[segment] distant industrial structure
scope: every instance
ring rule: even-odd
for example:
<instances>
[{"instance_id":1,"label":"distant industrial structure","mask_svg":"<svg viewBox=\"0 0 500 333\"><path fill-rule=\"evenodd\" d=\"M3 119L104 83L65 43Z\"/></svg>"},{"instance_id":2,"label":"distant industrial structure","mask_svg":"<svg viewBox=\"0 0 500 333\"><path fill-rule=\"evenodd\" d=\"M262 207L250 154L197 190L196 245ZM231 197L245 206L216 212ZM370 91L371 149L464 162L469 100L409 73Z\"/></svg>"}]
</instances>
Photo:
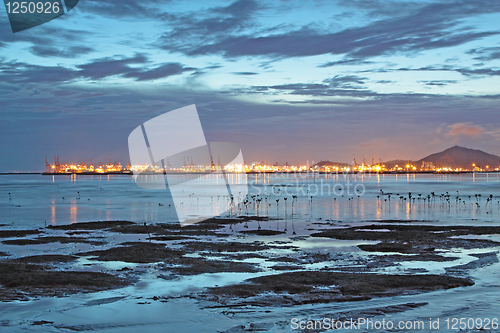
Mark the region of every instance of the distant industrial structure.
<instances>
[{"instance_id":1,"label":"distant industrial structure","mask_svg":"<svg viewBox=\"0 0 500 333\"><path fill-rule=\"evenodd\" d=\"M435 170L435 166L434 166L433 162L430 162L422 161L421 170L428 171L433 171Z\"/></svg>"},{"instance_id":2,"label":"distant industrial structure","mask_svg":"<svg viewBox=\"0 0 500 333\"><path fill-rule=\"evenodd\" d=\"M48 174L95 174L118 173L123 173L130 170L131 166L127 165L124 169L120 163L111 163L111 159L108 160L108 164L99 163L96 165L93 164L91 158L89 164L82 162L78 164L74 163L60 163L60 156L55 156L53 165L49 163L46 156L46 164L45 173Z\"/></svg>"},{"instance_id":3,"label":"distant industrial structure","mask_svg":"<svg viewBox=\"0 0 500 333\"><path fill-rule=\"evenodd\" d=\"M195 163L192 156L184 156L183 161L173 167L167 157L165 166L143 164L135 165L127 164L124 168L119 162L111 163L110 157L107 164L99 163L95 166L90 158L90 164L83 163L61 163L59 156L54 157L54 163L50 164L46 156L46 169L44 174L128 174L138 171L145 174L170 173L207 173L221 170L232 173L271 173L282 172L286 173L299 172L346 173L418 173L489 172L500 172L500 157L477 150L454 146L442 152L430 155L418 161L396 160L384 162L379 158L377 164L372 154L370 164L367 164L363 153L361 165L357 163L354 153L351 164L327 161L322 161L318 163L295 166L286 163L280 166L277 162L271 165L263 163L265 162L248 164L231 164L222 166L219 159L215 165L212 159L208 164Z\"/></svg>"}]
</instances>

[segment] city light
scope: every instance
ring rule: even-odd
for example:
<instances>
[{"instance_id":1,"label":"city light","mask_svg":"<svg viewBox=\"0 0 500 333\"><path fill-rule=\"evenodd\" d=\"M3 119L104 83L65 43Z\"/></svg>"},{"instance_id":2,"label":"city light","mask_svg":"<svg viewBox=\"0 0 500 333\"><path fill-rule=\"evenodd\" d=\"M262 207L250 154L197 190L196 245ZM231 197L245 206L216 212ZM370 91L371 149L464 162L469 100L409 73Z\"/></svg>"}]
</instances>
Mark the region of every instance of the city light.
<instances>
[{"instance_id":1,"label":"city light","mask_svg":"<svg viewBox=\"0 0 500 333\"><path fill-rule=\"evenodd\" d=\"M484 168L480 168L474 163L470 169L447 167L436 167L430 162L424 162L420 165L408 163L401 166L397 164L391 167L378 163L373 165L364 163L352 165L343 164L341 165L300 165L296 166L287 164L281 165L277 163L270 165L264 163L242 164L227 165L223 166L216 164L208 165L189 162L185 163L182 167L173 167L168 163L166 168L158 165L139 164L131 166L130 164L123 166L119 162L112 163L110 158L107 164L99 163L95 166L90 159L90 164L82 163L60 163L59 157L54 157L54 164L49 164L47 160L45 173L50 174L98 174L121 173L125 174L136 172L147 174L168 173L207 173L221 170L231 173L278 173L307 172L330 173L409 173L429 172L431 173L472 172L500 171L500 166L492 169L489 165Z\"/></svg>"}]
</instances>

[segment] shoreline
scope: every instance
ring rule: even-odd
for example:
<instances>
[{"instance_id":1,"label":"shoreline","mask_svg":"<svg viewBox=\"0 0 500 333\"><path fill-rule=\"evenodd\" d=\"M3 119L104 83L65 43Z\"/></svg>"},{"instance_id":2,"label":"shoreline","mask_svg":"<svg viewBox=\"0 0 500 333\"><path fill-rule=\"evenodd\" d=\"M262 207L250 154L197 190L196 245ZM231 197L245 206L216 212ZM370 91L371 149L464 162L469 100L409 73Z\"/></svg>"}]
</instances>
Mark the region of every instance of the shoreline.
<instances>
[{"instance_id":1,"label":"shoreline","mask_svg":"<svg viewBox=\"0 0 500 333\"><path fill-rule=\"evenodd\" d=\"M255 273L272 272L277 279L281 276L299 276L301 272L344 273L363 275L378 272L383 275L380 269L397 266L404 262L413 261L432 262L451 265L446 276L463 278L459 285L469 285L467 271L476 268L476 264L452 265L458 258L447 254L451 249L460 248L471 250L490 250L489 257L477 255L481 267L493 264L496 253L491 255L491 249L499 247L500 242L485 239L463 238L458 236L500 234L500 226L482 227L450 226L430 226L365 222L363 226L348 227L340 223L336 225L323 221L316 221L313 229L309 229L308 234L291 237L285 242L286 236L266 229L253 233L246 229L239 230L235 233L234 228L251 224L251 230L256 229L256 224L273 221L268 218L240 216L232 219L215 218L186 227L175 224L142 224L126 221L83 222L30 230L0 230L0 238L2 242L2 256L0 260L0 268L16 271L14 267L29 271L33 276L32 285L19 283L15 276L4 275L1 283L5 286L18 286L21 290L9 290L15 294L20 291L29 298L39 294L45 282L36 280L37 273L47 276L57 272L61 264L67 268L82 258L97 266L106 262L121 262L122 268L104 273L114 282L105 286L111 289L124 281L137 281L141 274L124 264L145 265L155 264L162 279L177 279L187 276L208 273L241 272ZM346 254L341 251L317 255L295 245L295 239L324 239L357 241L357 253L361 255L346 261ZM37 254L36 247L46 244L59 244L69 249L77 245L82 249L61 255L45 250ZM31 255L23 256L8 254L15 250L19 250L26 246L33 247ZM370 293L348 295L350 300L366 300ZM324 302L345 300L337 296L333 298L325 297ZM253 258L270 263L264 266L252 262ZM399 291L404 293L412 290L411 283ZM50 284L47 294L59 295ZM9 300L9 294L3 290L2 300ZM419 276L433 278L421 269ZM283 241L268 241L280 236ZM324 268L310 270L324 263ZM304 302L311 296L301 295ZM276 289L278 285L271 285L269 291ZM128 241L114 241L113 237L121 239ZM29 288L35 288L38 292L32 293ZM61 281L60 290L66 290ZM222 298L231 298L229 293ZM199 299L208 299L205 294ZM453 279L453 286L459 281ZM344 288L351 288L348 282ZM337 268L335 262L342 263ZM80 291L93 291L88 288ZM68 269L69 278L72 271ZM415 270L408 272L414 274ZM332 291L326 293L332 295Z\"/></svg>"},{"instance_id":2,"label":"shoreline","mask_svg":"<svg viewBox=\"0 0 500 333\"><path fill-rule=\"evenodd\" d=\"M434 171L417 171L413 172L397 171L387 171L373 172L369 171L352 173L353 172L346 173L340 172L308 171L278 171L274 172L268 171L263 172L259 171L245 172L245 174L249 175L270 174L268 175L281 174L291 175L296 174L321 175L403 175L418 175L422 174L431 175L429 174L436 175L469 174L473 175L476 174L498 174L500 171L491 170L493 171L442 171L438 172ZM81 176L96 175L133 175L133 172L129 171L122 171L118 172L61 172L57 173L45 172L0 172L0 175L33 175L54 176L83 175ZM143 173L140 175L207 175L215 173L213 172L167 172L163 173ZM241 172L225 172L225 174L244 174Z\"/></svg>"},{"instance_id":3,"label":"shoreline","mask_svg":"<svg viewBox=\"0 0 500 333\"><path fill-rule=\"evenodd\" d=\"M182 228L178 223L145 224L128 221L109 221L81 222L35 229L14 230L8 225L0 226L0 269L10 273L1 275L0 304L12 304L13 311L3 318L4 327L27 329L43 325L48 329L98 328L102 320L110 328L130 325L110 318L94 317L87 312L76 313L78 320L51 314L58 309L66 309L69 304L78 304L75 309L86 309L90 303L97 311L109 309L107 303L115 310L138 314L129 322L132 326L142 316L149 318L150 311L163 311L187 307L191 314L178 313L179 319L165 319L163 328L184 327L198 324L190 321L191 315L213 318L209 324L213 331L232 333L258 330L290 332L290 322L282 319L297 317L306 318L373 318L426 312L440 304L442 298L471 293L489 283L477 279L475 271L498 268L500 245L500 226L435 226L404 220L378 221L361 221L357 223L317 219L304 224L300 229L276 232L275 228L286 221L267 217L241 216L232 218L214 218ZM32 307L41 309L28 319L15 311ZM29 279L22 279L18 272L31 275ZM155 322L146 320L143 324L154 326ZM387 244L391 244L391 252L385 252ZM13 315L22 317L22 321L12 319ZM484 239L489 234L497 237Z\"/></svg>"}]
</instances>

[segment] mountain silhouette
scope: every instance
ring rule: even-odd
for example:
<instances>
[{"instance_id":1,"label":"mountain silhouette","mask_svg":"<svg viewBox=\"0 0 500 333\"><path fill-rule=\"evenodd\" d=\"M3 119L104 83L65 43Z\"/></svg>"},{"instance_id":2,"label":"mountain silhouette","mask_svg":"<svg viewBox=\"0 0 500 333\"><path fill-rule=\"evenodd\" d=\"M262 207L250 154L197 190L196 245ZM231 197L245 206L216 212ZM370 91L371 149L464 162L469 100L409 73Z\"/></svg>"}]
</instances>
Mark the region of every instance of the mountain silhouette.
<instances>
[{"instance_id":1,"label":"mountain silhouette","mask_svg":"<svg viewBox=\"0 0 500 333\"><path fill-rule=\"evenodd\" d=\"M474 163L477 167L485 169L487 165L492 169L500 167L500 157L496 155L490 154L480 150L472 149L458 146L454 146L443 151L429 155L413 163L420 166L424 160L426 162L431 162L437 167L446 167L468 169L472 169Z\"/></svg>"},{"instance_id":2,"label":"mountain silhouette","mask_svg":"<svg viewBox=\"0 0 500 333\"><path fill-rule=\"evenodd\" d=\"M328 167L326 166L333 167L337 167L341 168L348 167L351 165L347 163L337 162L328 161L328 160L326 161L321 161L312 166L313 168L316 167Z\"/></svg>"}]
</instances>

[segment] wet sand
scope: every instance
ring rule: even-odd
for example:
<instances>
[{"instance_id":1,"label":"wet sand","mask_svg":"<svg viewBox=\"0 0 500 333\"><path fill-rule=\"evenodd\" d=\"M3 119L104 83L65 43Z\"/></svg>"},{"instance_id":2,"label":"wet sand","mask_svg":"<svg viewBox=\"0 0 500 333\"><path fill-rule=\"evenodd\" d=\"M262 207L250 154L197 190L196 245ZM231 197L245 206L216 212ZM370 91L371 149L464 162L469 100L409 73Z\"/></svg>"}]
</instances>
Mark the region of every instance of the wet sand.
<instances>
[{"instance_id":1,"label":"wet sand","mask_svg":"<svg viewBox=\"0 0 500 333\"><path fill-rule=\"evenodd\" d=\"M143 224L126 221L87 222L29 230L0 230L2 241L0 264L0 301L31 300L46 296L61 297L81 292L86 293L121 288L139 283L146 271L158 279L169 281L207 273L249 273L255 276L233 284L207 288L200 291L178 294L176 298L196 299L212 309L240 309L250 307L291 307L310 304L365 301L369 299L430 292L475 285L469 271L499 262L497 252L486 250L499 247L500 243L488 239L460 237L500 235L500 227L431 226L394 223L368 223L352 227L329 221L317 221L301 235L292 235L283 231L256 227L263 223L283 223L283 221L246 216L233 219L212 219L186 227L174 224ZM426 269L415 269L396 274L384 271L414 261L449 265L442 274L428 274ZM301 246L301 242L323 241L332 242L355 241L352 252L331 248L323 252ZM475 260L462 264L452 265L458 258L455 249L479 250L471 255ZM417 305L402 305L397 309L373 309L373 313L388 311L405 311ZM172 298L159 295L156 300L169 302ZM38 322L32 325L52 325L53 323ZM114 265L103 270L106 262ZM235 326L235 331L248 329ZM52 253L50 246L57 250ZM83 259L85 270L80 263Z\"/></svg>"}]
</instances>

